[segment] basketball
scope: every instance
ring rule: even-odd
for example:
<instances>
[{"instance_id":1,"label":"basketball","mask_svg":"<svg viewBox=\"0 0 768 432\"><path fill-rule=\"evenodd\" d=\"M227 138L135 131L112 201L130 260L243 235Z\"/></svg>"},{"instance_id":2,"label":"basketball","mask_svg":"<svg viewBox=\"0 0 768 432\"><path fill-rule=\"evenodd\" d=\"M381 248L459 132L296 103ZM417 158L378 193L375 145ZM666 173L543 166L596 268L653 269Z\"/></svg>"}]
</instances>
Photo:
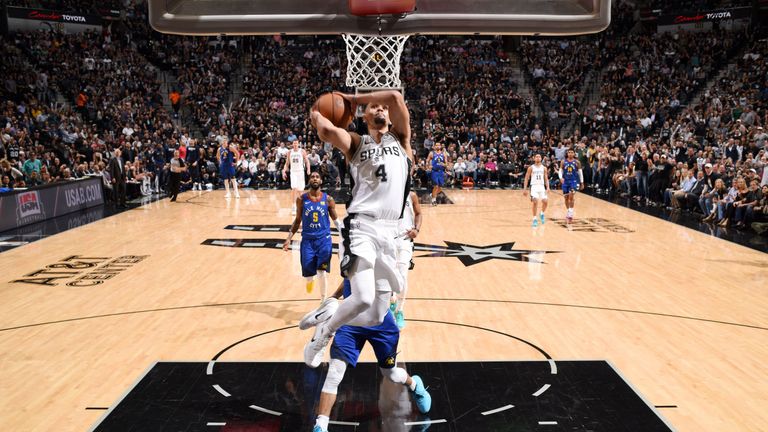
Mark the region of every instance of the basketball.
<instances>
[{"instance_id":1,"label":"basketball","mask_svg":"<svg viewBox=\"0 0 768 432\"><path fill-rule=\"evenodd\" d=\"M336 93L325 93L318 98L315 104L316 108L323 116L331 121L336 127L345 128L351 123L353 115L351 104L338 94Z\"/></svg>"}]
</instances>

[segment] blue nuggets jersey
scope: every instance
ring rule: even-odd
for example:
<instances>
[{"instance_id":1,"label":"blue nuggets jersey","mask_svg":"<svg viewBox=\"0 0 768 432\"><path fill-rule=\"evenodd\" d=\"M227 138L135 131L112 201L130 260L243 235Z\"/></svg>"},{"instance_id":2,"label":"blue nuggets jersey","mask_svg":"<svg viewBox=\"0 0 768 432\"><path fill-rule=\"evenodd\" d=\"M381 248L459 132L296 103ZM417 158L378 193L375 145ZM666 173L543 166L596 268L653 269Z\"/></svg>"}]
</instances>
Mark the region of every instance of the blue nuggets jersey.
<instances>
[{"instance_id":1,"label":"blue nuggets jersey","mask_svg":"<svg viewBox=\"0 0 768 432\"><path fill-rule=\"evenodd\" d=\"M232 152L227 148L221 148L220 146L219 150L220 158L221 162L220 163L221 167L225 167L228 168L233 166L233 152Z\"/></svg>"},{"instance_id":2,"label":"blue nuggets jersey","mask_svg":"<svg viewBox=\"0 0 768 432\"><path fill-rule=\"evenodd\" d=\"M330 220L328 212L328 197L326 193L323 193L320 201L313 201L310 197L308 193L302 195L303 204L302 223L302 238L315 239L330 236Z\"/></svg>"},{"instance_id":3,"label":"blue nuggets jersey","mask_svg":"<svg viewBox=\"0 0 768 432\"><path fill-rule=\"evenodd\" d=\"M431 163L432 163L432 170L435 171L444 171L445 169L445 154L443 153L438 153L436 151L433 155Z\"/></svg>"},{"instance_id":4,"label":"blue nuggets jersey","mask_svg":"<svg viewBox=\"0 0 768 432\"><path fill-rule=\"evenodd\" d=\"M576 160L572 161L565 160L563 163L563 183L579 183L578 168Z\"/></svg>"}]
</instances>

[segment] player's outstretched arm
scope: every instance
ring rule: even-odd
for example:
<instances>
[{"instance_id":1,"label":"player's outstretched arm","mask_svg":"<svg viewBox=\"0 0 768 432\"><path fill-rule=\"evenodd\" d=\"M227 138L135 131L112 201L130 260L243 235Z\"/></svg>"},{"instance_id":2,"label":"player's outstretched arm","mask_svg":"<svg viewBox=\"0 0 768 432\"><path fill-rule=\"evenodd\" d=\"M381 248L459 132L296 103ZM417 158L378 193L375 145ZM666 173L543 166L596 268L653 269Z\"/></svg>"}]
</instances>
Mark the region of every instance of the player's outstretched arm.
<instances>
[{"instance_id":1,"label":"player's outstretched arm","mask_svg":"<svg viewBox=\"0 0 768 432\"><path fill-rule=\"evenodd\" d=\"M302 221L303 207L303 199L300 195L296 200L296 208L297 210L296 215L290 229L289 234L285 241L284 240L283 249L284 251L288 251L293 237L298 230L300 226Z\"/></svg>"},{"instance_id":2,"label":"player's outstretched arm","mask_svg":"<svg viewBox=\"0 0 768 432\"><path fill-rule=\"evenodd\" d=\"M330 120L325 118L314 106L310 113L310 118L312 125L316 128L318 135L322 141L331 143L335 147L339 149L345 156L348 160L352 158L360 141L359 135L351 133L344 129L335 126Z\"/></svg>"}]
</instances>

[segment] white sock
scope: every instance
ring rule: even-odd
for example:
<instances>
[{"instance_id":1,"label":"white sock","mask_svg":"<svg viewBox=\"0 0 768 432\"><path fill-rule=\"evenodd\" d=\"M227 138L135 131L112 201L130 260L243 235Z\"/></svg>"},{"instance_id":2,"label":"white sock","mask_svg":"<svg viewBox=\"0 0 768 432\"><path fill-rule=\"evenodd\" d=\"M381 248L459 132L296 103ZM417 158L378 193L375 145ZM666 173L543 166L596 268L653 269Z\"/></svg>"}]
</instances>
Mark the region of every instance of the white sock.
<instances>
[{"instance_id":1,"label":"white sock","mask_svg":"<svg viewBox=\"0 0 768 432\"><path fill-rule=\"evenodd\" d=\"M317 281L318 285L321 295L322 300L326 299L327 294L326 277L326 272L324 271L318 271L317 274Z\"/></svg>"},{"instance_id":2,"label":"white sock","mask_svg":"<svg viewBox=\"0 0 768 432\"><path fill-rule=\"evenodd\" d=\"M238 189L237 182L234 180L232 180L232 186L235 194L237 195L238 193Z\"/></svg>"},{"instance_id":3,"label":"white sock","mask_svg":"<svg viewBox=\"0 0 768 432\"><path fill-rule=\"evenodd\" d=\"M230 193L230 189L229 180L224 180L225 187L226 191L226 195L229 195Z\"/></svg>"},{"instance_id":4,"label":"white sock","mask_svg":"<svg viewBox=\"0 0 768 432\"><path fill-rule=\"evenodd\" d=\"M323 431L328 429L329 421L329 417L327 416L322 415L318 415L316 421L316 425L321 427Z\"/></svg>"}]
</instances>

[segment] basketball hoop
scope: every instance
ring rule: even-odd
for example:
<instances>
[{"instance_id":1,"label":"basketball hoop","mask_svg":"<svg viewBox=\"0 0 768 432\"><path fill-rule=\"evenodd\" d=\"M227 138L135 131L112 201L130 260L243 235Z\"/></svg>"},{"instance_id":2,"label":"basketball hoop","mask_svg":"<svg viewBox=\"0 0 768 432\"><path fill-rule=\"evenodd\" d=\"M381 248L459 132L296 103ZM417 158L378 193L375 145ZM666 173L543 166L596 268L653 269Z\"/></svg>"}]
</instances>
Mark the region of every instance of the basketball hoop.
<instances>
[{"instance_id":1,"label":"basketball hoop","mask_svg":"<svg viewBox=\"0 0 768 432\"><path fill-rule=\"evenodd\" d=\"M400 73L400 58L409 35L383 36L372 36L352 34L342 34L346 45L347 61L347 72L346 83L349 87L372 89L382 89L401 88Z\"/></svg>"}]
</instances>

